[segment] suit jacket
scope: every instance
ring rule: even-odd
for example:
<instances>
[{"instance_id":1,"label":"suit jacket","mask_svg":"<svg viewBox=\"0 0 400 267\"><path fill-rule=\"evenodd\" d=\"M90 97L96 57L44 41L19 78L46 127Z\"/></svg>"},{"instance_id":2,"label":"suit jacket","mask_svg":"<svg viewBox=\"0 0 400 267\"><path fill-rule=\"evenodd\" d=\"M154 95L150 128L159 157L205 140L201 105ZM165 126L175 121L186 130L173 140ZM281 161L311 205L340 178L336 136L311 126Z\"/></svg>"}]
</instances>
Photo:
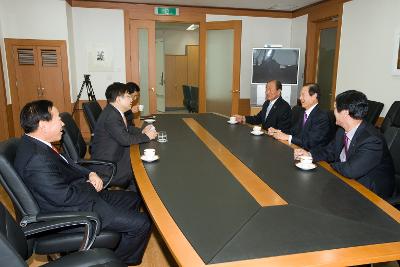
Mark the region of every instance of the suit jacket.
<instances>
[{"instance_id":1,"label":"suit jacket","mask_svg":"<svg viewBox=\"0 0 400 267\"><path fill-rule=\"evenodd\" d=\"M47 145L31 137L24 135L17 150L14 165L16 170L36 200L42 212L75 211L95 211L99 216L102 222L102 226L107 226L112 218L113 210L100 196L93 186L87 182L90 171L74 163L71 159L66 156L67 162Z\"/></svg>"},{"instance_id":2,"label":"suit jacket","mask_svg":"<svg viewBox=\"0 0 400 267\"><path fill-rule=\"evenodd\" d=\"M121 186L126 186L133 180L133 175L130 158L130 145L151 141L146 135L141 132L141 129L131 126L126 127L120 112L115 107L110 104L108 104L101 113L96 123L94 134L91 146L91 158L98 160L106 160L114 162L117 164L117 172L113 180L113 183ZM92 169L94 169L99 172L103 172L107 171L98 166Z\"/></svg>"},{"instance_id":3,"label":"suit jacket","mask_svg":"<svg viewBox=\"0 0 400 267\"><path fill-rule=\"evenodd\" d=\"M270 102L268 100L264 102L262 109L257 115L253 116L246 116L246 122L250 124L262 124L262 129L267 129L270 127L281 130L285 132L290 129L291 119L291 109L289 104L281 97L279 97L274 104L271 109L269 113L267 118L265 118L266 112Z\"/></svg>"},{"instance_id":4,"label":"suit jacket","mask_svg":"<svg viewBox=\"0 0 400 267\"><path fill-rule=\"evenodd\" d=\"M317 104L311 112L304 126L303 127L304 114L305 110L302 114L298 119L298 120L292 127L290 131L292 138L291 142L305 149L309 150L320 146L324 146L329 143L330 139L330 123L329 118L327 113L319 108Z\"/></svg>"},{"instance_id":5,"label":"suit jacket","mask_svg":"<svg viewBox=\"0 0 400 267\"><path fill-rule=\"evenodd\" d=\"M384 138L373 125L363 121L356 131L349 146L347 160L346 162L340 162L340 154L344 146L344 136L345 132L343 128L339 128L336 133L335 137L326 147L310 150L315 161L326 161L331 162L331 166L342 175L356 180L377 194L384 198L391 197L394 187L394 168L391 156Z\"/></svg>"},{"instance_id":6,"label":"suit jacket","mask_svg":"<svg viewBox=\"0 0 400 267\"><path fill-rule=\"evenodd\" d=\"M128 127L131 126L135 126L134 121L134 114L131 109L129 110L124 113L125 119L126 117Z\"/></svg>"}]
</instances>

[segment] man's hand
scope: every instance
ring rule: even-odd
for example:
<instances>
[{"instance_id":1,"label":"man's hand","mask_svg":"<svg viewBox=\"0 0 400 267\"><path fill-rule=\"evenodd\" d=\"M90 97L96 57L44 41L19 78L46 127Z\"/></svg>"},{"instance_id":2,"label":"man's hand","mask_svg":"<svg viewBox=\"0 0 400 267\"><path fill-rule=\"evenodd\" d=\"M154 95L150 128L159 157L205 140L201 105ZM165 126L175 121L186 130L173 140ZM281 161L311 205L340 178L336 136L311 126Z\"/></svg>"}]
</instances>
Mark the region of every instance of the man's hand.
<instances>
[{"instance_id":1,"label":"man's hand","mask_svg":"<svg viewBox=\"0 0 400 267\"><path fill-rule=\"evenodd\" d=\"M236 118L236 122L237 121L240 123L245 123L245 116L239 115L235 114L237 115L232 115Z\"/></svg>"},{"instance_id":2,"label":"man's hand","mask_svg":"<svg viewBox=\"0 0 400 267\"><path fill-rule=\"evenodd\" d=\"M296 160L300 160L300 157L303 156L308 156L312 157L311 153L306 151L306 150L298 148L299 149L295 149L294 152L294 159Z\"/></svg>"},{"instance_id":3,"label":"man's hand","mask_svg":"<svg viewBox=\"0 0 400 267\"><path fill-rule=\"evenodd\" d=\"M135 105L131 107L132 112L135 113L139 112L139 105Z\"/></svg>"},{"instance_id":4,"label":"man's hand","mask_svg":"<svg viewBox=\"0 0 400 267\"><path fill-rule=\"evenodd\" d=\"M144 129L143 127L142 133L145 134L150 131L155 131L155 127L151 124L147 125Z\"/></svg>"},{"instance_id":5,"label":"man's hand","mask_svg":"<svg viewBox=\"0 0 400 267\"><path fill-rule=\"evenodd\" d=\"M97 192L101 191L103 188L103 182L99 176L94 172L92 172L89 174L89 178L87 182L91 183L93 185Z\"/></svg>"},{"instance_id":6,"label":"man's hand","mask_svg":"<svg viewBox=\"0 0 400 267\"><path fill-rule=\"evenodd\" d=\"M272 136L276 133L280 132L280 130L278 130L272 127L269 127L267 131L267 134L271 136Z\"/></svg>"},{"instance_id":7,"label":"man's hand","mask_svg":"<svg viewBox=\"0 0 400 267\"><path fill-rule=\"evenodd\" d=\"M279 140L281 140L288 141L289 137L290 136L280 131L275 132L272 136L276 139Z\"/></svg>"}]
</instances>

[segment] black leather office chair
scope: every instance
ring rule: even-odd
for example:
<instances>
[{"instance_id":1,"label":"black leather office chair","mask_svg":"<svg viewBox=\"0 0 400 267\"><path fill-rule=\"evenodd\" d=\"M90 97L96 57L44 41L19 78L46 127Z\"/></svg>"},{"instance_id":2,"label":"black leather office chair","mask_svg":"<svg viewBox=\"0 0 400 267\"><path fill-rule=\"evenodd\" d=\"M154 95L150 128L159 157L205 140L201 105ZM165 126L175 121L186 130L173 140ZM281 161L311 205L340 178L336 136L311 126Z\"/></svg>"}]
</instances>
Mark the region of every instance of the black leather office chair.
<instances>
[{"instance_id":1,"label":"black leather office chair","mask_svg":"<svg viewBox=\"0 0 400 267\"><path fill-rule=\"evenodd\" d=\"M398 124L400 124L400 101L394 101L387 113L383 121L380 129L382 133L386 133L384 132L395 123Z\"/></svg>"},{"instance_id":2,"label":"black leather office chair","mask_svg":"<svg viewBox=\"0 0 400 267\"><path fill-rule=\"evenodd\" d=\"M94 134L94 130L96 122L102 111L102 109L100 105L97 101L89 101L82 104L83 111L85 115L87 121L92 135Z\"/></svg>"},{"instance_id":3,"label":"black leather office chair","mask_svg":"<svg viewBox=\"0 0 400 267\"><path fill-rule=\"evenodd\" d=\"M97 216L94 212L61 212L54 214L42 213L36 201L29 190L25 185L23 181L13 167L17 148L19 143L19 139L13 138L0 143L0 182L10 198L13 204L15 210L17 222L26 227L37 222L38 218L47 218L47 220L86 215L90 217ZM53 232L45 235L38 235L28 240L31 249L34 249L36 254L45 255L55 253L77 251L82 240L82 233L67 233ZM109 231L101 231L97 237L94 246L98 247L114 249L120 241L120 233Z\"/></svg>"},{"instance_id":4,"label":"black leather office chair","mask_svg":"<svg viewBox=\"0 0 400 267\"><path fill-rule=\"evenodd\" d=\"M189 111L187 112L192 112L191 109L190 102L191 98L190 87L191 86L185 85L182 86L183 94L183 103L184 107Z\"/></svg>"},{"instance_id":5,"label":"black leather office chair","mask_svg":"<svg viewBox=\"0 0 400 267\"><path fill-rule=\"evenodd\" d=\"M64 131L61 142L64 153L77 163L83 165L84 165L90 169L90 166L96 165L100 165L107 166L111 174L101 175L105 188L109 186L109 185L113 185L112 181L114 176L116 172L116 164L112 162L95 160L83 160L87 150L87 147L80 130L73 119L73 117L68 112L64 112L60 114L61 119L65 125L64 126Z\"/></svg>"},{"instance_id":6,"label":"black leather office chair","mask_svg":"<svg viewBox=\"0 0 400 267\"><path fill-rule=\"evenodd\" d=\"M85 226L85 231L81 234L83 238L80 251L61 258L57 260L44 265L48 267L58 267L88 266L121 267L126 265L119 260L111 250L105 249L89 249L91 241L95 236L95 228L98 227L98 217L96 222L85 217L61 218L55 221L48 221L44 219L39 222L33 227L29 226L23 229L17 224L2 204L0 202L0 261L3 266L9 266L18 267L22 266L27 267L25 260L31 257L32 253L30 250L26 237L53 231L72 227L78 225Z\"/></svg>"},{"instance_id":7,"label":"black leather office chair","mask_svg":"<svg viewBox=\"0 0 400 267\"><path fill-rule=\"evenodd\" d=\"M365 118L365 120L373 125L375 125L377 120L378 120L380 114L383 109L384 105L383 103L378 102L370 100L368 100L368 112Z\"/></svg>"},{"instance_id":8,"label":"black leather office chair","mask_svg":"<svg viewBox=\"0 0 400 267\"><path fill-rule=\"evenodd\" d=\"M199 88L197 87L191 86L190 88L190 92L191 98L190 103L191 111L197 113L198 113L199 107Z\"/></svg>"}]
</instances>

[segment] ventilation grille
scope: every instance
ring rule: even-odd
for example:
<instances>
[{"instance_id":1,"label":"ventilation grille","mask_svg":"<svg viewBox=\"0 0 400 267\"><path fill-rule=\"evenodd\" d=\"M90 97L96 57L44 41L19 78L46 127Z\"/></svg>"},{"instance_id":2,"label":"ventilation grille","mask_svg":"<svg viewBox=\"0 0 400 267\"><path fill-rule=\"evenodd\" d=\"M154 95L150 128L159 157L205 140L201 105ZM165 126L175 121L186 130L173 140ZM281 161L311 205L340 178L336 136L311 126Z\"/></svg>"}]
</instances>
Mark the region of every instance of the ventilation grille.
<instances>
[{"instance_id":1,"label":"ventilation grille","mask_svg":"<svg viewBox=\"0 0 400 267\"><path fill-rule=\"evenodd\" d=\"M33 65L35 64L34 53L33 49L17 49L18 57L18 61L20 65Z\"/></svg>"},{"instance_id":2,"label":"ventilation grille","mask_svg":"<svg viewBox=\"0 0 400 267\"><path fill-rule=\"evenodd\" d=\"M56 50L41 50L42 64L44 66L57 66L57 55Z\"/></svg>"}]
</instances>

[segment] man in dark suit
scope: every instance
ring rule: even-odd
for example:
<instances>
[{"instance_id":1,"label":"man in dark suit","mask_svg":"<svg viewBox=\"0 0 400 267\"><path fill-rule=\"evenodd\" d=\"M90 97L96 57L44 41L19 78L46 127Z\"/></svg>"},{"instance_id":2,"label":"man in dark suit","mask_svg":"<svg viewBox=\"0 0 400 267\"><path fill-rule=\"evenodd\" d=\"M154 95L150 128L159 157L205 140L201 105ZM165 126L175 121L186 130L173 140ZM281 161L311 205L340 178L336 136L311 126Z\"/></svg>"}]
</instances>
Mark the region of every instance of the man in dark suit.
<instances>
[{"instance_id":1,"label":"man in dark suit","mask_svg":"<svg viewBox=\"0 0 400 267\"><path fill-rule=\"evenodd\" d=\"M93 211L99 215L102 229L116 231L121 233L121 240L115 252L125 263L136 265L140 263L149 238L151 227L151 222L146 214L139 211L140 203L140 198L135 192L127 191L112 191L102 190L103 183L98 175L76 164L69 157L60 155L50 142L61 141L63 123L60 118L57 108L53 106L52 102L47 100L40 100L26 104L22 110L20 117L21 125L25 133L17 150L14 164L17 172L22 178L36 200L40 208L44 212L73 211Z\"/></svg>"},{"instance_id":2,"label":"man in dark suit","mask_svg":"<svg viewBox=\"0 0 400 267\"><path fill-rule=\"evenodd\" d=\"M289 130L290 126L291 114L291 110L290 106L281 96L282 85L280 81L274 80L266 83L266 100L263 105L262 109L257 115L253 116L247 116L235 115L237 121L241 123L257 124L261 124L263 129L268 130L270 127L285 131Z\"/></svg>"},{"instance_id":3,"label":"man in dark suit","mask_svg":"<svg viewBox=\"0 0 400 267\"><path fill-rule=\"evenodd\" d=\"M367 114L368 108L368 104L366 96L362 93L354 90L350 90L342 93L336 97L335 110L336 124L341 127L337 130L335 138L326 147L313 149L309 152L302 149L294 150L295 158L305 155L312 156L314 161L325 161L330 162L332 167L338 172L344 176L356 180L383 198L391 197L394 187L394 166L384 138L374 126L363 120Z\"/></svg>"},{"instance_id":4,"label":"man in dark suit","mask_svg":"<svg viewBox=\"0 0 400 267\"><path fill-rule=\"evenodd\" d=\"M132 107L127 111L124 114L126 118L128 127L129 126L135 126L134 123L134 114L139 112L139 101L138 103L140 96L140 88L136 83L132 82L127 82L126 85L128 89L128 93L131 95L132 99Z\"/></svg>"},{"instance_id":5,"label":"man in dark suit","mask_svg":"<svg viewBox=\"0 0 400 267\"><path fill-rule=\"evenodd\" d=\"M112 83L107 89L105 94L107 99L108 104L101 113L96 123L91 149L91 153L92 159L99 160L105 160L117 163L117 171L114 179L113 184L136 191L133 172L132 170L130 156L130 145L144 143L156 138L157 134L153 125L146 126L143 130L132 126L128 126L124 113L131 109L132 98L126 85L121 83ZM105 171L98 165L95 170L101 173Z\"/></svg>"},{"instance_id":6,"label":"man in dark suit","mask_svg":"<svg viewBox=\"0 0 400 267\"><path fill-rule=\"evenodd\" d=\"M321 96L320 89L317 84L304 85L301 91L300 98L301 103L304 110L298 121L293 124L291 129L286 133L277 129L270 129L269 132L275 138L279 140L285 140L297 145L306 149L311 149L317 147L326 145L329 141L330 131L331 127L329 118L327 113L319 108L319 100Z\"/></svg>"}]
</instances>

